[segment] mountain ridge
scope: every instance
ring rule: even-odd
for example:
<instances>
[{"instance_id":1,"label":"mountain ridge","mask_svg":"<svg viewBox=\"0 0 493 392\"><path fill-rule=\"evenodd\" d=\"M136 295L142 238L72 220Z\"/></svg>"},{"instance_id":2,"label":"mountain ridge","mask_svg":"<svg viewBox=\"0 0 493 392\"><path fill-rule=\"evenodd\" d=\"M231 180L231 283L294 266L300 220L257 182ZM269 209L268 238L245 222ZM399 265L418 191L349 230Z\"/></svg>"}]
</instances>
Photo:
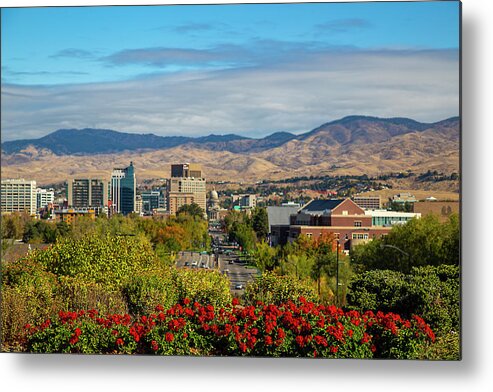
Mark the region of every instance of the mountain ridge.
<instances>
[{"instance_id":1,"label":"mountain ridge","mask_svg":"<svg viewBox=\"0 0 493 392\"><path fill-rule=\"evenodd\" d=\"M31 145L37 149L52 151L56 155L89 155L129 151L167 149L189 144L214 151L225 150L232 152L259 152L278 147L293 140L307 141L318 143L342 145L381 142L403 134L415 132L422 132L431 128L459 121L459 117L453 117L433 123L421 123L411 119L399 117L393 118L383 118L367 116L353 115L326 123L310 131L297 135L282 131L275 132L262 138L251 138L230 133L223 135L210 134L206 136L195 137L181 136L159 136L152 133L141 134L121 132L109 129L86 128L80 129L60 129L37 139L25 139L3 142L1 146L3 154L11 154L20 153Z\"/></svg>"}]
</instances>

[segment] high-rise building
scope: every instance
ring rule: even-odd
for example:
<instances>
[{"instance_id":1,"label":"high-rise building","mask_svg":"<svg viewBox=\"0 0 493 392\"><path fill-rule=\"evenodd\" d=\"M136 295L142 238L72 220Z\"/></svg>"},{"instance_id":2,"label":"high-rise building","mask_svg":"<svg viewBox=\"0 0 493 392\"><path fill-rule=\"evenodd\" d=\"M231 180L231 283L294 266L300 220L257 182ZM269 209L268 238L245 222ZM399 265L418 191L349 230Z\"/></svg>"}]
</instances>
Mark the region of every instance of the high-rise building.
<instances>
[{"instance_id":1,"label":"high-rise building","mask_svg":"<svg viewBox=\"0 0 493 392\"><path fill-rule=\"evenodd\" d=\"M142 201L142 212L146 215L151 215L153 210L162 207L161 205L160 207L160 200L162 196L162 195L160 191L154 191L150 190L152 191L145 191L141 193Z\"/></svg>"},{"instance_id":2,"label":"high-rise building","mask_svg":"<svg viewBox=\"0 0 493 392\"><path fill-rule=\"evenodd\" d=\"M200 165L196 164L180 164L178 165L172 165L171 174L171 178L168 182L167 191L167 196L168 210L171 215L175 215L179 208L184 205L195 204L202 208L205 215L206 207L206 179L202 177L202 171Z\"/></svg>"},{"instance_id":3,"label":"high-rise building","mask_svg":"<svg viewBox=\"0 0 493 392\"><path fill-rule=\"evenodd\" d=\"M35 216L37 203L36 181L32 180L18 179L6 179L1 181L1 212L25 212Z\"/></svg>"},{"instance_id":4,"label":"high-rise building","mask_svg":"<svg viewBox=\"0 0 493 392\"><path fill-rule=\"evenodd\" d=\"M48 204L52 204L54 201L54 191L50 191L45 189L39 188L38 187L36 191L37 201L37 209L45 208Z\"/></svg>"},{"instance_id":5,"label":"high-rise building","mask_svg":"<svg viewBox=\"0 0 493 392\"><path fill-rule=\"evenodd\" d=\"M110 195L112 203L112 213L119 213L126 215L136 211L136 180L133 162L130 162L130 166L123 168L116 168L113 170L110 182Z\"/></svg>"},{"instance_id":6,"label":"high-rise building","mask_svg":"<svg viewBox=\"0 0 493 392\"><path fill-rule=\"evenodd\" d=\"M202 178L202 172L200 164L194 164L187 163L183 164L171 164L171 177L194 178Z\"/></svg>"},{"instance_id":7,"label":"high-rise building","mask_svg":"<svg viewBox=\"0 0 493 392\"><path fill-rule=\"evenodd\" d=\"M358 206L366 210L376 210L381 209L381 197L379 196L356 196L352 199Z\"/></svg>"},{"instance_id":8,"label":"high-rise building","mask_svg":"<svg viewBox=\"0 0 493 392\"><path fill-rule=\"evenodd\" d=\"M108 204L108 183L100 179L82 178L80 179L72 179L67 182L67 199L69 207L80 208L102 208Z\"/></svg>"}]
</instances>

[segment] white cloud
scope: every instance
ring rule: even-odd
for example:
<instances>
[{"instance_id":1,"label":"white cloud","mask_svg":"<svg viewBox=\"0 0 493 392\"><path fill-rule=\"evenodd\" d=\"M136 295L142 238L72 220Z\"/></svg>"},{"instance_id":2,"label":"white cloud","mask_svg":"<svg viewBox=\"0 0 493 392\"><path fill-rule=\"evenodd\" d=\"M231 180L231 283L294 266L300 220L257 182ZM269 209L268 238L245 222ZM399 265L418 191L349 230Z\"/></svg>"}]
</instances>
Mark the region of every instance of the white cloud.
<instances>
[{"instance_id":1,"label":"white cloud","mask_svg":"<svg viewBox=\"0 0 493 392\"><path fill-rule=\"evenodd\" d=\"M202 135L212 133L235 133L260 136L279 130L292 131L309 130L321 124L347 115L358 114L385 117L409 117L419 121L432 122L459 114L459 63L457 50L417 51L371 51L341 50L308 52L292 50L288 61L281 66L271 63L248 68L210 71L194 71L164 75L154 74L131 81L57 86L22 86L10 84L2 84L2 140L39 137L61 128L82 128L87 127L106 128L130 132L151 132L161 135Z\"/></svg>"}]
</instances>

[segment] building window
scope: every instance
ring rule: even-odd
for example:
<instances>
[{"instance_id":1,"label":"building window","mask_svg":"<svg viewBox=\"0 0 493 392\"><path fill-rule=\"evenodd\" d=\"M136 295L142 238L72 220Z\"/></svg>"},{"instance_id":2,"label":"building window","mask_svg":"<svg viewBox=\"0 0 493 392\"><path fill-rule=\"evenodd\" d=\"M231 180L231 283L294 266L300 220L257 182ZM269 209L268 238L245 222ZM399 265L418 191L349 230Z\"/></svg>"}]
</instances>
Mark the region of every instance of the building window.
<instances>
[{"instance_id":1,"label":"building window","mask_svg":"<svg viewBox=\"0 0 493 392\"><path fill-rule=\"evenodd\" d=\"M361 227L362 225L362 221L354 221L354 227Z\"/></svg>"},{"instance_id":2,"label":"building window","mask_svg":"<svg viewBox=\"0 0 493 392\"><path fill-rule=\"evenodd\" d=\"M343 210L342 213L342 215L348 215L348 211L347 210Z\"/></svg>"},{"instance_id":3,"label":"building window","mask_svg":"<svg viewBox=\"0 0 493 392\"><path fill-rule=\"evenodd\" d=\"M312 238L312 233L306 233L306 235L308 238Z\"/></svg>"},{"instance_id":4,"label":"building window","mask_svg":"<svg viewBox=\"0 0 493 392\"><path fill-rule=\"evenodd\" d=\"M367 233L353 233L352 235L352 239L361 240L370 238L369 237Z\"/></svg>"}]
</instances>

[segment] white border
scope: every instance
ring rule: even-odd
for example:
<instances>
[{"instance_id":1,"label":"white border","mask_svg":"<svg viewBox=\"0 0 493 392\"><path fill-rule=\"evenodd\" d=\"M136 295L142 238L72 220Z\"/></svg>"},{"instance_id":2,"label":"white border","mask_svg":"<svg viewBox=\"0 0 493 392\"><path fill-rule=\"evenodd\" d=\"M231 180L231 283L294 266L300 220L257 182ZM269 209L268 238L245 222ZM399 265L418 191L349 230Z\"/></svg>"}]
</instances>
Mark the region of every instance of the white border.
<instances>
[{"instance_id":1,"label":"white border","mask_svg":"<svg viewBox=\"0 0 493 392\"><path fill-rule=\"evenodd\" d=\"M62 390L76 391L105 390L109 391L124 390L145 391L154 388L158 390L192 390L236 391L277 390L291 391L342 390L379 391L384 390L407 391L487 391L493 383L490 360L493 349L491 334L492 320L492 264L489 223L483 212L489 208L493 194L491 190L492 146L493 129L485 127L491 122L492 50L491 0L463 0L463 150L462 161L463 191L463 337L463 361L454 363L434 362L419 362L268 359L123 357L0 354L0 382L3 390ZM195 4L212 2L192 1L79 1L46 1L2 0L1 6L66 5ZM236 2L216 0L212 3L232 3ZM259 3L245 0L241 3Z\"/></svg>"}]
</instances>

